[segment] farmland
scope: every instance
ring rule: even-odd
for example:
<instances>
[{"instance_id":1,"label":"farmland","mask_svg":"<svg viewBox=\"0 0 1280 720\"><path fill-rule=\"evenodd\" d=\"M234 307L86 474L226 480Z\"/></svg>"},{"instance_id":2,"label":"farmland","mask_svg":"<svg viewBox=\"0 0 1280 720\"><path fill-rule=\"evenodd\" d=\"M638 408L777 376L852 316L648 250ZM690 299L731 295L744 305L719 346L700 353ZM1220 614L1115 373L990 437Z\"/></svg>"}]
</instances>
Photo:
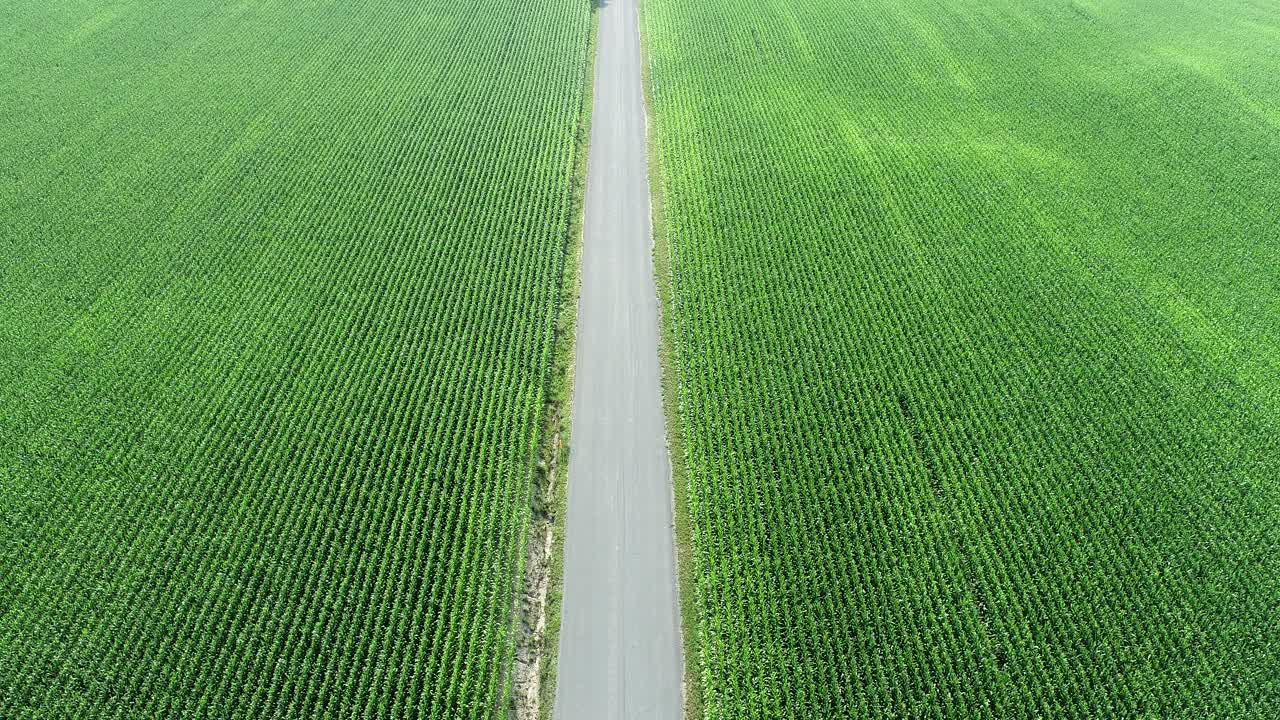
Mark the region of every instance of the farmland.
<instances>
[{"instance_id":1,"label":"farmland","mask_svg":"<svg viewBox=\"0 0 1280 720\"><path fill-rule=\"evenodd\" d=\"M681 495L691 534L694 710L708 718L1259 718L1280 716L1280 284L1280 8L1271 3L1132 0L740 3L645 0L642 29L649 63L660 282L668 287L669 352L678 389Z\"/></svg>"},{"instance_id":2,"label":"farmland","mask_svg":"<svg viewBox=\"0 0 1280 720\"><path fill-rule=\"evenodd\" d=\"M565 0L400 3L172 0L43 2L17 0L0 9L0 692L0 718L348 717L504 717L538 436L573 204L572 178L586 77L590 6Z\"/></svg>"}]
</instances>

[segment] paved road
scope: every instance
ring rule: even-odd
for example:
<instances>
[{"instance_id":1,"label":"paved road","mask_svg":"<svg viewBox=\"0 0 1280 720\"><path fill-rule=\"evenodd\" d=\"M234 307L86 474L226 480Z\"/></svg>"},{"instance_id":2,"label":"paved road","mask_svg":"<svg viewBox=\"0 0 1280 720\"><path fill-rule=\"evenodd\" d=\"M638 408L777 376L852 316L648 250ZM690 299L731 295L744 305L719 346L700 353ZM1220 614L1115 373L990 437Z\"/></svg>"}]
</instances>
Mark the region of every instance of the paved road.
<instances>
[{"instance_id":1,"label":"paved road","mask_svg":"<svg viewBox=\"0 0 1280 720\"><path fill-rule=\"evenodd\" d=\"M680 718L682 670L673 551L670 472L661 403L656 292L653 279L644 115L636 0L608 0L600 10L585 218L566 525L564 584L555 715L556 720L667 719Z\"/></svg>"}]
</instances>

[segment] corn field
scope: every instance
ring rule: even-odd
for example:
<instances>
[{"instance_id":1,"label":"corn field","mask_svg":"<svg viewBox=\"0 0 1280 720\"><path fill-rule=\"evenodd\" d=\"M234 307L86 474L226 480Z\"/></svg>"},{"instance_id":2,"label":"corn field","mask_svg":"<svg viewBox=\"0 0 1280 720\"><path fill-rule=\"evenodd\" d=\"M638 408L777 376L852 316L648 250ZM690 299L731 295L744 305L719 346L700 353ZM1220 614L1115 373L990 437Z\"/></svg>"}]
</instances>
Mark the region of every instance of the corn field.
<instances>
[{"instance_id":1,"label":"corn field","mask_svg":"<svg viewBox=\"0 0 1280 720\"><path fill-rule=\"evenodd\" d=\"M586 76L590 7L580 2L487 0L480 3L160 0L45 2L16 0L0 12L0 718L359 717L485 718L506 716L516 591L522 578L534 457L572 202L571 176Z\"/></svg>"},{"instance_id":2,"label":"corn field","mask_svg":"<svg viewBox=\"0 0 1280 720\"><path fill-rule=\"evenodd\" d=\"M1268 2L1175 3L1155 0L799 3L647 0L642 8L662 215L658 228L670 254L670 320L688 484L680 488L691 522L699 701L705 718L1259 718L1280 716L1280 283L1280 7Z\"/></svg>"}]
</instances>

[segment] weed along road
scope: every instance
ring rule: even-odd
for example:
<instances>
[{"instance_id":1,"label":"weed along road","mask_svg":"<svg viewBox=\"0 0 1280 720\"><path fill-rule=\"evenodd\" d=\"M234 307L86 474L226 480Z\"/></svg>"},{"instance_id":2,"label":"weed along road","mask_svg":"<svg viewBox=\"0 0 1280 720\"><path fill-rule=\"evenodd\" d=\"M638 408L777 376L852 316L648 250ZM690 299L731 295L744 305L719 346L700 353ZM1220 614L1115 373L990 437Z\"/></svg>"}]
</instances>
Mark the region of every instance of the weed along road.
<instances>
[{"instance_id":1,"label":"weed along road","mask_svg":"<svg viewBox=\"0 0 1280 720\"><path fill-rule=\"evenodd\" d=\"M679 718L681 711L681 666L672 529L670 470L665 444L658 352L658 310L653 275L641 65L635 0L609 0L600 9L586 199L564 558L564 582L555 712L556 720L650 719Z\"/></svg>"}]
</instances>

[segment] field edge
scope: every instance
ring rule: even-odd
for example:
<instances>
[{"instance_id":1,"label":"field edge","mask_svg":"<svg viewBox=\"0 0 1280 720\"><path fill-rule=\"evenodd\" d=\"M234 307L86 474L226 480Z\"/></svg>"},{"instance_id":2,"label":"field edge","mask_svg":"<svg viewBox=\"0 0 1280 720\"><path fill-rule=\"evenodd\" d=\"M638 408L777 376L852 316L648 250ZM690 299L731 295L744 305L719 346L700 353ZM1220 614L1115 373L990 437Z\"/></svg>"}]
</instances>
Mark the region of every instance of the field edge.
<instances>
[{"instance_id":1,"label":"field edge","mask_svg":"<svg viewBox=\"0 0 1280 720\"><path fill-rule=\"evenodd\" d=\"M508 716L520 720L550 720L554 707L563 580L563 540L567 499L567 479L574 382L577 320L580 289L584 212L592 111L598 16L593 1L585 56L584 83L572 156L570 212L565 241L560 296L557 301L551 358L540 421L531 505L532 519L528 540L527 562L535 562L542 571L524 574L518 609L521 632L513 662L517 672L522 652L534 663L526 683L512 683Z\"/></svg>"},{"instance_id":2,"label":"field edge","mask_svg":"<svg viewBox=\"0 0 1280 720\"><path fill-rule=\"evenodd\" d=\"M645 122L647 166L650 201L652 258L658 309L659 356L666 442L670 464L678 602L683 665L682 699L684 720L694 720L703 716L703 701L701 677L701 629L697 614L694 583L694 562L687 454L680 417L680 387L678 373L678 349L673 322L673 286L670 247L665 224L665 204L661 156L651 90L650 55L645 33L645 0L638 0L638 23Z\"/></svg>"}]
</instances>

